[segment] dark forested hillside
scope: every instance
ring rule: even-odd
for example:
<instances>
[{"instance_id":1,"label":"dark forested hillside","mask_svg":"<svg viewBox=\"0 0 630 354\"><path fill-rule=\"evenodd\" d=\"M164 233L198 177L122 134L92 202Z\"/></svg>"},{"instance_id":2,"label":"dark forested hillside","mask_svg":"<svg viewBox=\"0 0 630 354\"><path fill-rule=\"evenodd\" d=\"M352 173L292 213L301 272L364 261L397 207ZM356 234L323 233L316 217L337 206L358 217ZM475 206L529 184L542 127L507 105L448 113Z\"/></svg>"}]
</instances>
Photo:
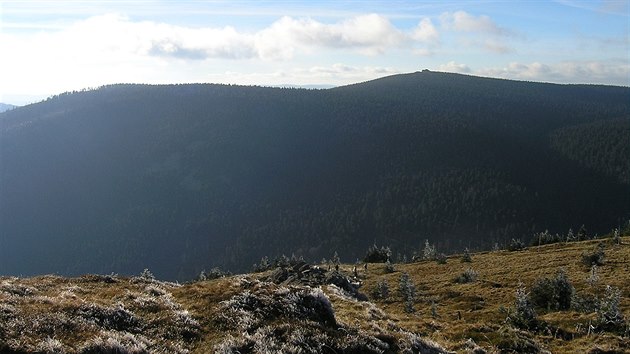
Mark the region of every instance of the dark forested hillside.
<instances>
[{"instance_id":1,"label":"dark forested hillside","mask_svg":"<svg viewBox=\"0 0 630 354\"><path fill-rule=\"evenodd\" d=\"M219 266L233 270L247 270L262 257L293 253L312 259L328 258L336 251L348 262L360 257L373 242L391 245L395 252L410 252L428 239L444 251L486 247L516 237L527 238L544 228L558 233L585 224L590 233L603 232L630 216L630 170L629 155L630 89L622 87L529 83L424 71L326 90L312 90L213 85L115 85L89 91L69 93L0 114L0 274L113 272L136 273L147 267L162 278L190 278L204 268Z\"/></svg>"}]
</instances>

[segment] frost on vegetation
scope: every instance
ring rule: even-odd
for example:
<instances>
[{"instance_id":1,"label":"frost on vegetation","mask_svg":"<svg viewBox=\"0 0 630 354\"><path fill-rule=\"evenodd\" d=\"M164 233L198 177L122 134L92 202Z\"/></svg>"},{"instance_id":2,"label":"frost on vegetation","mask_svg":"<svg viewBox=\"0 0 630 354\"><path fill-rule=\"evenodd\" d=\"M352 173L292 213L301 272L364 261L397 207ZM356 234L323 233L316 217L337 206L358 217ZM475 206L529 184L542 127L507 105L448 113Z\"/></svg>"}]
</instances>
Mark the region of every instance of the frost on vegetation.
<instances>
[{"instance_id":1,"label":"frost on vegetation","mask_svg":"<svg viewBox=\"0 0 630 354\"><path fill-rule=\"evenodd\" d=\"M425 245L423 251L422 259L427 260L432 260L436 258L436 249L435 245L431 245L428 240L425 240Z\"/></svg>"},{"instance_id":2,"label":"frost on vegetation","mask_svg":"<svg viewBox=\"0 0 630 354\"><path fill-rule=\"evenodd\" d=\"M593 264L589 273L589 275L586 280L588 284L592 287L595 287L598 283L600 278L598 274L598 269L597 265Z\"/></svg>"},{"instance_id":3,"label":"frost on vegetation","mask_svg":"<svg viewBox=\"0 0 630 354\"><path fill-rule=\"evenodd\" d=\"M0 283L0 291L10 295L23 296L28 296L32 295L36 293L36 288L30 287L20 284L14 283L18 278L10 278L12 279L5 280Z\"/></svg>"},{"instance_id":4,"label":"frost on vegetation","mask_svg":"<svg viewBox=\"0 0 630 354\"><path fill-rule=\"evenodd\" d=\"M415 286L413 282L410 278L408 273L404 272L401 276L399 280L399 287L398 291L404 302L405 312L410 313L415 312L414 305L416 290Z\"/></svg>"},{"instance_id":5,"label":"frost on vegetation","mask_svg":"<svg viewBox=\"0 0 630 354\"><path fill-rule=\"evenodd\" d=\"M456 278L455 277L455 282L461 284L476 282L478 278L478 272L477 272L471 268L468 268L461 274Z\"/></svg>"},{"instance_id":6,"label":"frost on vegetation","mask_svg":"<svg viewBox=\"0 0 630 354\"><path fill-rule=\"evenodd\" d=\"M384 300L389 298L389 285L387 281L388 280L382 279L384 280L379 280L375 286L375 287L372 292L372 296L376 299L380 299Z\"/></svg>"},{"instance_id":7,"label":"frost on vegetation","mask_svg":"<svg viewBox=\"0 0 630 354\"><path fill-rule=\"evenodd\" d=\"M68 352L64 347L63 343L55 338L47 337L46 339L40 342L37 346L36 351L49 354L55 354L59 353L60 354Z\"/></svg>"},{"instance_id":8,"label":"frost on vegetation","mask_svg":"<svg viewBox=\"0 0 630 354\"><path fill-rule=\"evenodd\" d=\"M335 327L336 323L332 304L320 288L314 289L308 287L298 288L286 288L282 287L273 291L269 289L258 289L253 292L247 290L221 303L221 315L219 320L241 330L248 330L261 325L266 321L270 321L278 318L293 319L305 319Z\"/></svg>"},{"instance_id":9,"label":"frost on vegetation","mask_svg":"<svg viewBox=\"0 0 630 354\"><path fill-rule=\"evenodd\" d=\"M600 327L612 329L623 326L624 322L624 316L620 308L621 296L621 289L607 285L605 291L604 297L600 300L596 310Z\"/></svg>"},{"instance_id":10,"label":"frost on vegetation","mask_svg":"<svg viewBox=\"0 0 630 354\"><path fill-rule=\"evenodd\" d=\"M342 299L346 301L358 302L358 301L354 295L342 288L334 284L330 284L326 286L326 288L330 294L338 298Z\"/></svg>"},{"instance_id":11,"label":"frost on vegetation","mask_svg":"<svg viewBox=\"0 0 630 354\"><path fill-rule=\"evenodd\" d=\"M593 251L588 253L582 254L582 262L588 266L596 265L600 266L604 265L605 252L604 251L605 246L601 241Z\"/></svg>"},{"instance_id":12,"label":"frost on vegetation","mask_svg":"<svg viewBox=\"0 0 630 354\"><path fill-rule=\"evenodd\" d=\"M134 334L123 332L124 333L113 331L104 331L84 345L79 351L82 354L110 353L121 354L139 354L150 353L149 349L152 345L151 341L141 335Z\"/></svg>"},{"instance_id":13,"label":"frost on vegetation","mask_svg":"<svg viewBox=\"0 0 630 354\"><path fill-rule=\"evenodd\" d=\"M376 335L352 325L340 324L336 321L331 303L321 289L302 286L282 287L278 288L259 286L250 288L220 304L219 313L222 313L216 323L230 333L214 349L215 353L320 353L328 352L335 353L383 353L390 352L398 347L408 348L410 353L420 353L421 343L426 343L419 338L415 341L405 337L403 343L397 343L399 336L379 328ZM386 314L370 302L360 302L352 297L346 296L342 290L333 285L328 285L328 292L344 301L350 301L364 307L368 319L375 320L386 319Z\"/></svg>"},{"instance_id":14,"label":"frost on vegetation","mask_svg":"<svg viewBox=\"0 0 630 354\"><path fill-rule=\"evenodd\" d=\"M124 308L123 304L120 303L112 307L105 307L95 304L83 304L77 309L76 314L88 321L91 321L101 327L112 330L136 332L140 331L142 327L142 321L132 312Z\"/></svg>"},{"instance_id":15,"label":"frost on vegetation","mask_svg":"<svg viewBox=\"0 0 630 354\"><path fill-rule=\"evenodd\" d=\"M434 342L425 338L423 338L418 335L414 333L405 332L405 337L399 345L401 349L400 353L411 354L445 354L452 353L441 347L441 346Z\"/></svg>"},{"instance_id":16,"label":"frost on vegetation","mask_svg":"<svg viewBox=\"0 0 630 354\"><path fill-rule=\"evenodd\" d=\"M520 251L525 249L525 245L522 240L518 238L516 239L511 239L511 240L507 247L508 251Z\"/></svg>"},{"instance_id":17,"label":"frost on vegetation","mask_svg":"<svg viewBox=\"0 0 630 354\"><path fill-rule=\"evenodd\" d=\"M543 323L538 319L537 314L532 303L530 295L524 285L520 282L515 293L515 301L513 311L509 313L507 318L515 327L528 330L537 330Z\"/></svg>"},{"instance_id":18,"label":"frost on vegetation","mask_svg":"<svg viewBox=\"0 0 630 354\"><path fill-rule=\"evenodd\" d=\"M537 280L532 287L530 298L533 305L539 308L550 310L570 310L572 299L574 298L575 290L568 278L564 270L560 270L557 274L555 278L542 278Z\"/></svg>"}]
</instances>

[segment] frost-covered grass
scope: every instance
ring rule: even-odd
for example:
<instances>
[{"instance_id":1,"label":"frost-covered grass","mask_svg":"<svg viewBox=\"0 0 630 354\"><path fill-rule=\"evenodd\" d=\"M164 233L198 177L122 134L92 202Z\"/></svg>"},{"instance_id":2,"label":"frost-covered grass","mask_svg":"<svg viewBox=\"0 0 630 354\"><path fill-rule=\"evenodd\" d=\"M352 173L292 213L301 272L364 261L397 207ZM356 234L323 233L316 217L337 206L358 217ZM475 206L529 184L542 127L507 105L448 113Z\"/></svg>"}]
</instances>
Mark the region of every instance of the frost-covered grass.
<instances>
[{"instance_id":1,"label":"frost-covered grass","mask_svg":"<svg viewBox=\"0 0 630 354\"><path fill-rule=\"evenodd\" d=\"M14 351L52 353L148 353L155 352L186 353L192 340L199 335L199 324L188 311L179 305L170 292L176 285L153 280L149 285L144 282L132 282L128 279L111 276L90 275L74 279L48 276L25 279L11 278L0 278L0 351Z\"/></svg>"}]
</instances>

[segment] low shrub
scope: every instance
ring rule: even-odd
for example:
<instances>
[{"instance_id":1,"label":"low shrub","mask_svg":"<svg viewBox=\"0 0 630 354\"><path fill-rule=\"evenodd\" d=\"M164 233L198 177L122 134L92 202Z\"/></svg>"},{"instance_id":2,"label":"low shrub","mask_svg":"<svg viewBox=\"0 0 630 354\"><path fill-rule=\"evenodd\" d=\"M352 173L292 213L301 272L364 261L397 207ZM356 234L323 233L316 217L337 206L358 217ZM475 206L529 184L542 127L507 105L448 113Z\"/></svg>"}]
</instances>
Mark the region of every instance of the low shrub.
<instances>
[{"instance_id":1,"label":"low shrub","mask_svg":"<svg viewBox=\"0 0 630 354\"><path fill-rule=\"evenodd\" d=\"M391 256L391 251L389 247L385 247L383 246L379 248L375 243L374 245L369 247L367 252L363 260L364 262L369 263L384 263L389 261Z\"/></svg>"},{"instance_id":2,"label":"low shrub","mask_svg":"<svg viewBox=\"0 0 630 354\"><path fill-rule=\"evenodd\" d=\"M525 244L519 239L512 239L508 245L508 251L517 251L524 250L525 248Z\"/></svg>"},{"instance_id":3,"label":"low shrub","mask_svg":"<svg viewBox=\"0 0 630 354\"><path fill-rule=\"evenodd\" d=\"M595 248L592 252L583 254L582 257L582 262L588 266L592 266L594 265L599 266L604 265L605 252L604 251L605 246L601 241Z\"/></svg>"},{"instance_id":4,"label":"low shrub","mask_svg":"<svg viewBox=\"0 0 630 354\"><path fill-rule=\"evenodd\" d=\"M550 310L569 310L571 307L571 303L575 290L573 286L567 277L565 272L562 270L558 272L555 278L545 278L539 279L533 284L530 296L533 305L539 308Z\"/></svg>"}]
</instances>

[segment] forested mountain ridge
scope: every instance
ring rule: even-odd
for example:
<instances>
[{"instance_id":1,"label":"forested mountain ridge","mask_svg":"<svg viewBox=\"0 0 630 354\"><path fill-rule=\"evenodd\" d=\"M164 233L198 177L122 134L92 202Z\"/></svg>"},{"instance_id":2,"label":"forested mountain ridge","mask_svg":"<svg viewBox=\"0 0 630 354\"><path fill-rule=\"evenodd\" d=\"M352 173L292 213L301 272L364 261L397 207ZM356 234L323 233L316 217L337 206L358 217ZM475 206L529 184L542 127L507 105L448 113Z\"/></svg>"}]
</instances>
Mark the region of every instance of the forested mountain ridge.
<instances>
[{"instance_id":1,"label":"forested mountain ridge","mask_svg":"<svg viewBox=\"0 0 630 354\"><path fill-rule=\"evenodd\" d=\"M162 278L187 278L214 265L245 271L262 256L294 252L314 260L336 252L349 261L362 256L367 245L375 242L390 244L395 251L408 252L429 239L445 252L469 246L481 248L516 237L526 238L547 228L556 233L585 224L591 233L602 232L630 216L628 145L624 143L630 135L630 88L586 85L560 85L512 81L424 71L326 90L308 90L202 84L182 85L116 85L66 94L0 114L0 228L0 274L113 272L136 273L147 266Z\"/></svg>"}]
</instances>

